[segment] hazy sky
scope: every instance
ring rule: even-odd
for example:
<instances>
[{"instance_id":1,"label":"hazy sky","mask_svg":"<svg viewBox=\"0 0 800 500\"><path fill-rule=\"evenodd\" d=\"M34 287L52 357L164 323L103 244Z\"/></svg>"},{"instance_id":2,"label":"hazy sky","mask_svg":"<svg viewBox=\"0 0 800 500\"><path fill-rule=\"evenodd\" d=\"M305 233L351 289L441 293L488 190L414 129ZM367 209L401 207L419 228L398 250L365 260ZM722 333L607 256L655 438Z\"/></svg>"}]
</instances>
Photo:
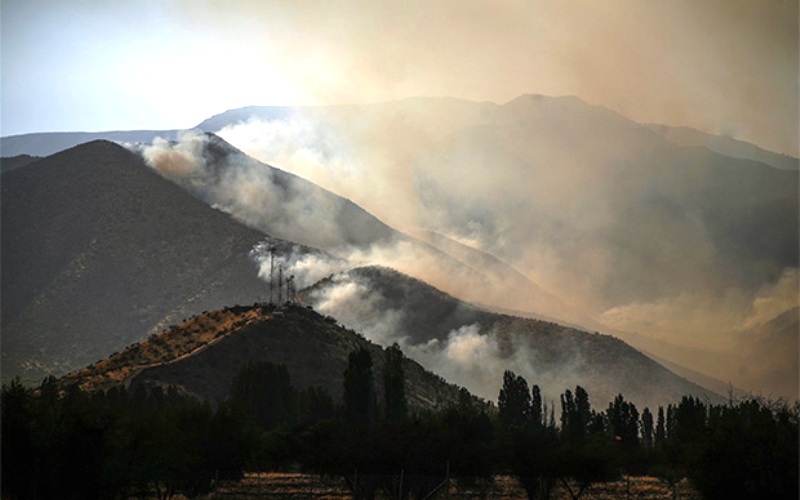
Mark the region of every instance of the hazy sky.
<instances>
[{"instance_id":1,"label":"hazy sky","mask_svg":"<svg viewBox=\"0 0 800 500\"><path fill-rule=\"evenodd\" d=\"M798 155L798 1L765 0L605 1L488 1L466 0L408 1L192 1L3 0L0 9L2 20L2 118L0 131L4 136L35 131L186 128L227 109L249 105L365 103L416 96L446 96L503 103L525 93L578 96L591 103L605 105L636 120L690 126L747 140L772 150Z\"/></svg>"}]
</instances>

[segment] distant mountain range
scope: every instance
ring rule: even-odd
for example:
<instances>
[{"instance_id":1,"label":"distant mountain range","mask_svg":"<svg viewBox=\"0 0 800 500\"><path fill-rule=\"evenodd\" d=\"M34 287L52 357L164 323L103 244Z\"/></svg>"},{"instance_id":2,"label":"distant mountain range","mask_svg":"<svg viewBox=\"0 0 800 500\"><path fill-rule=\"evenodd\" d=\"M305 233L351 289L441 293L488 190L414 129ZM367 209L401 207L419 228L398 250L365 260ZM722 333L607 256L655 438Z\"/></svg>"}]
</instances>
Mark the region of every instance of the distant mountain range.
<instances>
[{"instance_id":1,"label":"distant mountain range","mask_svg":"<svg viewBox=\"0 0 800 500\"><path fill-rule=\"evenodd\" d=\"M2 195L3 378L22 374L29 383L36 383L47 373L62 374L92 363L89 372L109 363L93 364L117 350L113 364L136 358L131 349L149 349L159 341L128 347L164 330L172 331L165 338L192 330L223 304L246 304L266 299L267 289L251 252L266 239L290 272L302 261L338 261L318 250L273 238L245 226L165 180L134 153L111 142L94 141L57 154L3 174ZM619 389L646 403L668 401L685 393L716 397L710 393L679 379L614 338L589 334L548 323L494 314L463 302L403 274L381 268L361 268L316 282L302 295L312 302L345 276L362 277L369 294L378 294L386 302L374 303L372 298L352 296L346 307L335 310L345 324L366 310L373 311L392 339L411 339L409 356L415 357L414 347L446 343L449 332L473 326L492 345L502 345L510 359L544 351L536 382L556 392L579 382L593 390L599 402ZM287 333L252 333L280 323L269 322L256 329L242 328L242 335L175 361L154 360L123 375L110 376L115 383L150 380L154 383L174 383L209 400L222 396L240 361L265 349L252 343L266 335L284 340L270 345L267 359L292 364L293 380L317 384L342 368L342 355L326 375L302 375L302 363L291 363L315 350L321 324L316 320L309 322L298 339L287 342ZM493 399L502 375L502 364L482 365L487 359L466 360L484 374L477 380L464 379L462 384ZM211 137L215 165L229 165L229 147ZM428 370L451 376L449 365L421 356ZM655 383L647 399L641 398L645 391L628 385L625 379ZM224 322L235 330L247 323L245 317ZM373 328L366 324L371 340L390 340L376 335ZM179 328L173 326L196 314L202 315ZM587 341L590 346L585 352L571 350ZM394 325L387 322L402 313L403 322ZM333 394L337 394L334 381L328 383ZM331 306L318 303L324 312ZM633 368L636 377L625 376Z\"/></svg>"},{"instance_id":2,"label":"distant mountain range","mask_svg":"<svg viewBox=\"0 0 800 500\"><path fill-rule=\"evenodd\" d=\"M682 128L637 124L609 110L576 99L527 95L503 105L446 99L411 99L375 105L321 108L251 107L225 112L201 123L194 132L162 131L31 134L2 138L2 270L3 378L24 372L30 382L46 373L72 371L195 313L264 299L266 248L276 247L277 263L311 290L337 290L360 298L343 319L367 326L373 340L382 338L365 318L388 282L405 283L404 275L364 281L365 265L388 266L467 302L456 308L476 311L475 321L418 320L423 324L383 332L387 338L404 339L413 350L480 332L487 349L508 348L507 339L527 338L516 331L539 331L547 322L574 325L579 330L612 332L655 354L741 386L787 395L796 394L797 383L781 381L798 363L780 357L790 343L785 332L797 327L797 296L783 292L798 269L798 172L795 160L745 143ZM127 145L127 149L95 141L42 159L55 148L101 136ZM489 310L547 321L495 320ZM325 288L324 276L350 280L349 287ZM780 367L766 368L757 357L780 360ZM390 301L383 310L414 316ZM487 327L501 324L510 337ZM766 339L755 355L753 339ZM255 160L227 141L269 163ZM395 325L394 317L383 314L384 323Z\"/></svg>"}]
</instances>

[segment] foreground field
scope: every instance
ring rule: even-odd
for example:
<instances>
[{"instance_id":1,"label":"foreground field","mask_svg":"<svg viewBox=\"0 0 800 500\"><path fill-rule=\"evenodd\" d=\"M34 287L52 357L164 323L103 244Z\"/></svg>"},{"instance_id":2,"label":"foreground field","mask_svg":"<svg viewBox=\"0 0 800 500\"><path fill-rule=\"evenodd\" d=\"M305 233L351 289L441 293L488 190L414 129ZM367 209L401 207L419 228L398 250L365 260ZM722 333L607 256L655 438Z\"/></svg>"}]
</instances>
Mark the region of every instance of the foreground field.
<instances>
[{"instance_id":1,"label":"foreground field","mask_svg":"<svg viewBox=\"0 0 800 500\"><path fill-rule=\"evenodd\" d=\"M254 499L258 498L279 499L304 499L349 500L353 497L344 478L328 478L315 475L294 473L247 473L241 482L219 484L215 492L208 495L207 499ZM588 500L635 499L673 499L673 493L666 484L653 477L630 477L629 479L615 482L601 483L594 485L579 498ZM496 476L491 484L467 485L453 479L449 493L443 487L429 492L428 499L448 498L455 499L493 499L522 500L526 499L524 491L515 478L508 476ZM686 480L677 486L678 498L686 500L699 500L703 497L692 488ZM553 500L571 499L569 492L562 486L558 486L552 496ZM398 490L392 491L381 491L377 497L387 499L398 498ZM435 485L438 479L432 478Z\"/></svg>"}]
</instances>

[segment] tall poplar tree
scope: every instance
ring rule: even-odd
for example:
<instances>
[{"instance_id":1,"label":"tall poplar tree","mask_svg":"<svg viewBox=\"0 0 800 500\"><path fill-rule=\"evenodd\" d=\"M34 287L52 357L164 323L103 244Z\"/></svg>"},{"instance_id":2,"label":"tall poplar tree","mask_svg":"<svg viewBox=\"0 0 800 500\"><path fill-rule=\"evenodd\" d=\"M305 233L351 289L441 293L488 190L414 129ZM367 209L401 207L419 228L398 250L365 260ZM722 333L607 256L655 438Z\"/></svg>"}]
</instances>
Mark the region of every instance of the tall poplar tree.
<instances>
[{"instance_id":1,"label":"tall poplar tree","mask_svg":"<svg viewBox=\"0 0 800 500\"><path fill-rule=\"evenodd\" d=\"M405 382L403 366L403 354L398 344L396 342L386 350L386 358L383 375L384 379L384 387L386 419L391 422L399 422L404 420L407 415L407 406L405 394Z\"/></svg>"},{"instance_id":2,"label":"tall poplar tree","mask_svg":"<svg viewBox=\"0 0 800 500\"><path fill-rule=\"evenodd\" d=\"M344 395L343 393L345 416L351 423L368 423L374 418L374 396L372 366L373 364L371 356L368 350L362 347L351 353L348 358L348 365L344 373Z\"/></svg>"}]
</instances>

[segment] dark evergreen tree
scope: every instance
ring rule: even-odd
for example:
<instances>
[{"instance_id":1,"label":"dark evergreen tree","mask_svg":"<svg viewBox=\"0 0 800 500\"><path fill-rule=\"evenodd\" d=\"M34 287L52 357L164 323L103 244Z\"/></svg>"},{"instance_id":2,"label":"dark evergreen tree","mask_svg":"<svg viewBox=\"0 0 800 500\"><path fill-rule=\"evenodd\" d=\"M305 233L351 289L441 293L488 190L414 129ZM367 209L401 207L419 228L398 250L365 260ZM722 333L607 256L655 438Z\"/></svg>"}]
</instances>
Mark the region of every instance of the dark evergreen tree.
<instances>
[{"instance_id":1,"label":"dark evergreen tree","mask_svg":"<svg viewBox=\"0 0 800 500\"><path fill-rule=\"evenodd\" d=\"M543 427L545 424L545 416L542 404L542 398L539 386L534 384L531 388L531 421L535 427Z\"/></svg>"},{"instance_id":2,"label":"dark evergreen tree","mask_svg":"<svg viewBox=\"0 0 800 500\"><path fill-rule=\"evenodd\" d=\"M649 409L650 408L645 407L642 413L641 418L641 427L642 443L645 448L649 449L653 447L653 416Z\"/></svg>"},{"instance_id":3,"label":"dark evergreen tree","mask_svg":"<svg viewBox=\"0 0 800 500\"><path fill-rule=\"evenodd\" d=\"M375 401L372 368L373 363L369 351L365 348L360 348L350 354L348 358L348 365L344 373L344 388L343 392L344 412L348 421L361 424L368 423L374 419L374 413Z\"/></svg>"},{"instance_id":4,"label":"dark evergreen tree","mask_svg":"<svg viewBox=\"0 0 800 500\"><path fill-rule=\"evenodd\" d=\"M37 482L43 478L38 477L36 436L34 398L32 391L22 385L18 377L7 384L2 385L2 397L0 401L1 427L0 442L2 446L2 486L3 498L33 498L37 487Z\"/></svg>"},{"instance_id":5,"label":"dark evergreen tree","mask_svg":"<svg viewBox=\"0 0 800 500\"><path fill-rule=\"evenodd\" d=\"M588 393L580 386L576 386L575 395L568 389L561 396L562 415L561 413L562 436L567 442L578 443L586 436L589 424L592 416Z\"/></svg>"},{"instance_id":6,"label":"dark evergreen tree","mask_svg":"<svg viewBox=\"0 0 800 500\"><path fill-rule=\"evenodd\" d=\"M525 490L529 499L548 498L555 481L555 472L552 458L558 443L558 434L554 428L547 428L543 425L544 413L540 389L536 384L529 391L527 382L522 376L518 376L510 371L504 371L503 384L498 397L498 419L501 431L499 451L506 468L516 476Z\"/></svg>"},{"instance_id":7,"label":"dark evergreen tree","mask_svg":"<svg viewBox=\"0 0 800 500\"><path fill-rule=\"evenodd\" d=\"M654 438L654 445L657 447L662 447L666 439L666 430L665 423L664 410L662 406L659 406L658 410L657 419Z\"/></svg>"},{"instance_id":8,"label":"dark evergreen tree","mask_svg":"<svg viewBox=\"0 0 800 500\"><path fill-rule=\"evenodd\" d=\"M675 406L670 403L667 407L666 416L666 420L665 424L666 428L666 439L670 441L676 441L676 429Z\"/></svg>"},{"instance_id":9,"label":"dark evergreen tree","mask_svg":"<svg viewBox=\"0 0 800 500\"><path fill-rule=\"evenodd\" d=\"M251 362L247 363L233 379L231 388L230 397L233 402L241 405L252 413L255 424L263 430L268 431L279 427L288 428L293 425L296 411L295 402L295 394L288 371L284 365L278 365L268 362Z\"/></svg>"},{"instance_id":10,"label":"dark evergreen tree","mask_svg":"<svg viewBox=\"0 0 800 500\"><path fill-rule=\"evenodd\" d=\"M589 400L588 392L580 386L576 386L575 391L575 405L577 421L577 426L581 429L586 429L589 423L591 415L591 408Z\"/></svg>"},{"instance_id":11,"label":"dark evergreen tree","mask_svg":"<svg viewBox=\"0 0 800 500\"><path fill-rule=\"evenodd\" d=\"M609 406L606 413L607 417L608 431L612 437L626 447L633 447L638 446L639 442L638 434L639 422L639 414L634 404L626 401L620 393Z\"/></svg>"},{"instance_id":12,"label":"dark evergreen tree","mask_svg":"<svg viewBox=\"0 0 800 500\"><path fill-rule=\"evenodd\" d=\"M405 392L405 379L403 367L403 354L398 344L396 342L386 350L386 358L383 375L384 379L385 411L387 420L391 422L399 422L404 420L407 415L407 406Z\"/></svg>"},{"instance_id":13,"label":"dark evergreen tree","mask_svg":"<svg viewBox=\"0 0 800 500\"><path fill-rule=\"evenodd\" d=\"M503 384L498 397L498 414L501 426L505 429L521 428L527 426L531 420L531 395L527 382L522 376L518 376L513 372L506 370L503 377Z\"/></svg>"},{"instance_id":14,"label":"dark evergreen tree","mask_svg":"<svg viewBox=\"0 0 800 500\"><path fill-rule=\"evenodd\" d=\"M561 412L560 419L562 434L568 431L571 427L572 423L575 419L576 407L572 391L568 389L560 395L561 407Z\"/></svg>"},{"instance_id":15,"label":"dark evergreen tree","mask_svg":"<svg viewBox=\"0 0 800 500\"><path fill-rule=\"evenodd\" d=\"M308 426L322 420L327 420L334 419L336 415L335 408L332 398L328 392L322 387L309 387L304 391L300 391L297 395L297 415L296 422L302 426Z\"/></svg>"},{"instance_id":16,"label":"dark evergreen tree","mask_svg":"<svg viewBox=\"0 0 800 500\"><path fill-rule=\"evenodd\" d=\"M771 405L759 400L748 400L730 406L718 407L718 411L710 412L707 434L697 455L689 464L688 475L705 497L710 499L751 498L791 499L798 498L798 409L791 410L782 404ZM694 413L700 410L696 401L685 408L678 407L678 420L679 430L687 427L681 419L685 416L689 418L692 426L699 424L700 416Z\"/></svg>"},{"instance_id":17,"label":"dark evergreen tree","mask_svg":"<svg viewBox=\"0 0 800 500\"><path fill-rule=\"evenodd\" d=\"M669 439L680 444L693 445L699 443L704 437L706 433L706 427L708 412L708 407L696 397L683 396L679 404L674 411L674 422L673 426L674 436L671 434Z\"/></svg>"}]
</instances>

